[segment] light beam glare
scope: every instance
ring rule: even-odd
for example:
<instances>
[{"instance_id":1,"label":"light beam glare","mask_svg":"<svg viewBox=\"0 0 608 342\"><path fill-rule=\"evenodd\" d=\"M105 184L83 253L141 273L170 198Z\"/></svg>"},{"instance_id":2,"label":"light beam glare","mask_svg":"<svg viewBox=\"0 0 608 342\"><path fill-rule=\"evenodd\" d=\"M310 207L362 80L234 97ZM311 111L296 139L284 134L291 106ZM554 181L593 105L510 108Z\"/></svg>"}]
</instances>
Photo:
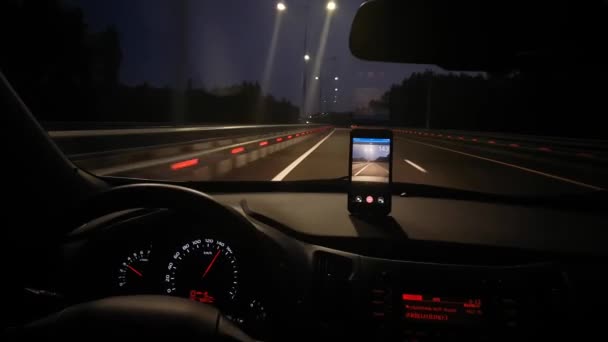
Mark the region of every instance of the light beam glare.
<instances>
[{"instance_id":1,"label":"light beam glare","mask_svg":"<svg viewBox=\"0 0 608 342\"><path fill-rule=\"evenodd\" d=\"M275 15L275 19L273 31L270 48L268 54L266 61L261 84L262 90L264 94L270 93L270 83L272 75L276 53L278 38L282 21L283 15Z\"/></svg>"},{"instance_id":2,"label":"light beam glare","mask_svg":"<svg viewBox=\"0 0 608 342\"><path fill-rule=\"evenodd\" d=\"M271 93L270 87L276 54L278 40L283 16L280 12L275 18L271 42L262 77L261 87L262 95L257 101L256 109L254 114L257 122L264 122L267 111L264 104L266 95Z\"/></svg>"},{"instance_id":3,"label":"light beam glare","mask_svg":"<svg viewBox=\"0 0 608 342\"><path fill-rule=\"evenodd\" d=\"M317 50L316 58L314 60L312 75L321 75L322 62L324 58L326 46L327 43L331 25L331 20L333 16L331 13L326 14L326 15L321 34L319 41L319 46ZM310 113L314 107L315 108L314 104L317 99L314 95L318 94L319 88L319 82L312 82L312 85L308 89L306 96L305 107L305 113Z\"/></svg>"}]
</instances>

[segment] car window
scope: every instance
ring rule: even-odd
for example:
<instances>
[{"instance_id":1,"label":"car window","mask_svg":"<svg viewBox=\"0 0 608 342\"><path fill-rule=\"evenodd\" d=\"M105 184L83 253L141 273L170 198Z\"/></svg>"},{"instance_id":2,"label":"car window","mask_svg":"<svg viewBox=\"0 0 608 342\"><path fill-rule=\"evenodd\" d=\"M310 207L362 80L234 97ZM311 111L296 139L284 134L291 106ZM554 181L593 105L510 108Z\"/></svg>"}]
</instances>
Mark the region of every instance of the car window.
<instances>
[{"instance_id":1,"label":"car window","mask_svg":"<svg viewBox=\"0 0 608 342\"><path fill-rule=\"evenodd\" d=\"M361 1L147 0L118 1L10 0L0 4L2 50L0 68L53 139L76 164L100 176L199 181L226 180L290 181L340 178L348 174L348 131L353 125L389 127L395 131L394 178L396 182L429 184L484 192L544 195L600 190L606 186L603 163L608 159L605 124L606 66L548 65L540 71L512 70L489 72L482 70L446 70L437 66L360 61L349 51L349 30Z\"/></svg>"}]
</instances>

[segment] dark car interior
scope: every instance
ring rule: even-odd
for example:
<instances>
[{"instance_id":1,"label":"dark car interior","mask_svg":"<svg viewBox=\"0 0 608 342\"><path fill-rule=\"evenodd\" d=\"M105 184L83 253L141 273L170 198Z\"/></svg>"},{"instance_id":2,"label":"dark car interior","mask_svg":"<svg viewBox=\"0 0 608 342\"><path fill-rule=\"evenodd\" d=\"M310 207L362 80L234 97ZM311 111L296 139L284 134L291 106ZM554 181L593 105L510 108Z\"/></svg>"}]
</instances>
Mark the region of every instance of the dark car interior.
<instances>
[{"instance_id":1,"label":"dark car interior","mask_svg":"<svg viewBox=\"0 0 608 342\"><path fill-rule=\"evenodd\" d=\"M204 341L303 341L307 340L420 341L531 341L604 339L608 261L607 198L603 191L557 198L520 198L422 186L399 185L392 189L392 216L373 218L351 216L346 209L347 182L167 182L96 176L78 168L64 156L0 73L2 133L4 194L3 224L0 242L3 258L0 328L3 341L76 338L80 339L161 338ZM353 55L368 60L433 63L459 68L473 66L501 70L522 63L531 68L541 62L558 63L564 58L578 58L592 64L605 63L606 20L583 20L590 9L606 9L606 1L591 1L588 7L564 1L508 2L389 1L375 0L362 5L353 24L350 44ZM452 50L450 42L472 32L479 33L467 50ZM537 18L556 19L567 14L575 25L557 28ZM196 290L201 277L214 277L206 291ZM200 254L212 260L205 268L192 262ZM550 32L565 32L567 46ZM485 51L478 50L481 41L491 42ZM489 13L503 13L492 20Z\"/></svg>"}]
</instances>

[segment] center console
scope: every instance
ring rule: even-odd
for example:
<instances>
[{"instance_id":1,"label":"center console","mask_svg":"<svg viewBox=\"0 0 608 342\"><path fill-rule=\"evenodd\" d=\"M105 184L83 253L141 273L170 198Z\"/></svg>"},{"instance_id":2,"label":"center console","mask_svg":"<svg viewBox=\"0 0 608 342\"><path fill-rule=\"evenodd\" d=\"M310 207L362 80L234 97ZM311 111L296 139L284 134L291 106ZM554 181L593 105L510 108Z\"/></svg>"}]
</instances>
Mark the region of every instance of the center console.
<instances>
[{"instance_id":1,"label":"center console","mask_svg":"<svg viewBox=\"0 0 608 342\"><path fill-rule=\"evenodd\" d=\"M341 314L340 320L349 320L357 324L342 324L354 328L358 339L370 341L516 341L548 340L564 336L564 330L554 328L566 325L570 305L567 285L561 272L549 264L535 264L520 266L469 266L399 261L360 257L358 263L351 263L353 271L346 281L333 283L333 295L327 297L334 303L346 303L352 300L360 304L341 313L335 311L336 317ZM347 274L343 267L348 263L342 261L343 268L334 266L333 276ZM334 264L339 265L339 259L334 257Z\"/></svg>"},{"instance_id":2,"label":"center console","mask_svg":"<svg viewBox=\"0 0 608 342\"><path fill-rule=\"evenodd\" d=\"M434 341L457 340L480 341L525 340L546 339L550 337L551 327L565 321L568 304L567 292L561 274L547 265L536 265L517 267L494 267L462 266L397 262L375 260L364 262L365 271L361 274L367 274L368 292L367 314L371 325L370 333L375 341Z\"/></svg>"}]
</instances>

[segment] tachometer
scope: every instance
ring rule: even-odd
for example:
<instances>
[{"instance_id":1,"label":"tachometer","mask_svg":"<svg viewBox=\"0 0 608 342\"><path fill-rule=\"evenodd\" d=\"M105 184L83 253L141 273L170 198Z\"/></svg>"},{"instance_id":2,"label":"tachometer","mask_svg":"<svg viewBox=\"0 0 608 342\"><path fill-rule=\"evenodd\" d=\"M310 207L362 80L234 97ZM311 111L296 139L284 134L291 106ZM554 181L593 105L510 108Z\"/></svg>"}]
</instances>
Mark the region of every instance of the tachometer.
<instances>
[{"instance_id":1,"label":"tachometer","mask_svg":"<svg viewBox=\"0 0 608 342\"><path fill-rule=\"evenodd\" d=\"M150 279L149 271L151 248L144 248L136 251L128 255L122 262L118 270L118 282L117 284L121 291L126 293L146 291L147 285Z\"/></svg>"},{"instance_id":2,"label":"tachometer","mask_svg":"<svg viewBox=\"0 0 608 342\"><path fill-rule=\"evenodd\" d=\"M224 242L213 239L197 239L183 245L174 253L168 265L164 281L166 294L189 298L192 300L221 306L235 299L238 288L238 265L232 249Z\"/></svg>"}]
</instances>

